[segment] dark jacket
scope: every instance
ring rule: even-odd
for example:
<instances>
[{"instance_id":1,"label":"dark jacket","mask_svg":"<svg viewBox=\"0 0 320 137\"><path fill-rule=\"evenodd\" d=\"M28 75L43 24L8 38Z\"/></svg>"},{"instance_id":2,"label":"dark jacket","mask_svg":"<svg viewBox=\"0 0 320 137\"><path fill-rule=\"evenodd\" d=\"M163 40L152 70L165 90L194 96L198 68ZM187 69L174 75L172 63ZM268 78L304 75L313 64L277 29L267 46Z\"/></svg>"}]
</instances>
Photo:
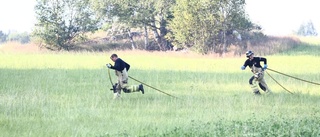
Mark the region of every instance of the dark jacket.
<instances>
[{"instance_id":1,"label":"dark jacket","mask_svg":"<svg viewBox=\"0 0 320 137\"><path fill-rule=\"evenodd\" d=\"M248 59L246 60L243 66L247 67L248 66L251 68L253 66L260 68L262 68L262 66L260 64L261 60L262 62L263 60L264 64L267 64L267 59L262 57L253 57L253 59L252 60Z\"/></svg>"},{"instance_id":2,"label":"dark jacket","mask_svg":"<svg viewBox=\"0 0 320 137\"><path fill-rule=\"evenodd\" d=\"M114 66L111 66L111 70L112 69L122 72L124 69L125 67L127 71L130 69L130 65L122 60L123 59L118 58L115 62Z\"/></svg>"}]
</instances>

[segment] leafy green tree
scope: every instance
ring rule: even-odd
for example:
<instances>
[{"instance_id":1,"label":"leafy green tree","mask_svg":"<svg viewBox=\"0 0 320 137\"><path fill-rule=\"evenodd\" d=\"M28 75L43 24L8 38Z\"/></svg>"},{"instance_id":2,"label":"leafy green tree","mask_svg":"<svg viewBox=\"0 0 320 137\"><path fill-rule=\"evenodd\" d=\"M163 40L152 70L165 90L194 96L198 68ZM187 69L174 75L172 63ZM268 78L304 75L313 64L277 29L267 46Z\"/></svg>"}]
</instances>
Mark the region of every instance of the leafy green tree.
<instances>
[{"instance_id":1,"label":"leafy green tree","mask_svg":"<svg viewBox=\"0 0 320 137\"><path fill-rule=\"evenodd\" d=\"M98 5L103 5L99 8L105 10L98 10L103 14L109 19L115 19L120 23L126 24L126 31L130 31L130 28L136 28L143 27L145 30L145 34L147 34L147 28L151 29L154 35L154 39L162 50L166 50L168 46L168 42L165 37L168 31L167 26L167 21L173 16L170 16L170 8L173 4L175 0L166 0L168 1L162 0L124 0L120 1L116 0L105 0L107 1L99 0L94 1L101 4L95 4ZM146 40L149 38L145 35Z\"/></svg>"},{"instance_id":2,"label":"leafy green tree","mask_svg":"<svg viewBox=\"0 0 320 137\"><path fill-rule=\"evenodd\" d=\"M246 17L244 8L245 2L244 0L200 0L196 1L186 0L177 0L175 5L173 9L173 13L174 19L170 23L169 27L172 33L171 33L170 37L174 42L175 46L180 47L187 48L191 48L201 53L207 54L211 50L217 52L225 52L226 48L226 43L227 39L226 36L228 31L237 30L247 30L252 27L251 22Z\"/></svg>"},{"instance_id":3,"label":"leafy green tree","mask_svg":"<svg viewBox=\"0 0 320 137\"><path fill-rule=\"evenodd\" d=\"M37 3L35 7L38 23L36 24L36 28L33 35L40 37L43 41L46 48L54 50L62 50L60 49L68 50L73 47L78 40L85 39L85 33L89 32L93 32L98 29L100 20L100 18L96 16L95 11L91 9L92 3L88 0L37 0Z\"/></svg>"},{"instance_id":4,"label":"leafy green tree","mask_svg":"<svg viewBox=\"0 0 320 137\"><path fill-rule=\"evenodd\" d=\"M106 29L108 29L112 28L112 30L111 34L116 34L120 32L123 36L125 32L126 33L128 34L132 44L132 49L136 48L135 42L134 42L130 31L131 27L136 26L140 23L136 20L138 12L136 11L138 10L137 5L138 1L134 0L125 0L121 1L115 0L95 0L94 2L95 8L101 16L105 16L106 21L103 26L107 26Z\"/></svg>"},{"instance_id":5,"label":"leafy green tree","mask_svg":"<svg viewBox=\"0 0 320 137\"><path fill-rule=\"evenodd\" d=\"M255 29L254 25L248 18L245 12L245 0L220 0L219 2L218 0L219 9L218 7L219 25L221 30L220 39L221 43L218 43L218 45L223 45L217 48L219 52L223 54L227 51L227 47L235 40L230 39L230 35L239 34L238 32L242 32L246 33L250 30ZM241 46L243 45L238 45Z\"/></svg>"},{"instance_id":6,"label":"leafy green tree","mask_svg":"<svg viewBox=\"0 0 320 137\"><path fill-rule=\"evenodd\" d=\"M216 6L217 2L210 0L201 0L197 1L183 0L177 0L174 8L173 9L173 13L174 19L170 23L169 27L170 27L172 33L171 38L174 42L175 46L179 47L188 48L192 48L197 51L201 53L206 53L208 50L208 44L212 42L211 38L218 32L214 29L217 27L217 19L214 10Z\"/></svg>"},{"instance_id":7,"label":"leafy green tree","mask_svg":"<svg viewBox=\"0 0 320 137\"><path fill-rule=\"evenodd\" d=\"M151 17L150 24L151 30L153 31L155 38L155 39L161 50L166 50L171 49L172 45L171 42L168 41L167 37L168 31L169 33L168 22L171 21L174 17L173 18L172 7L176 4L176 0L155 0L154 3L154 12L150 15L154 15Z\"/></svg>"},{"instance_id":8,"label":"leafy green tree","mask_svg":"<svg viewBox=\"0 0 320 137\"><path fill-rule=\"evenodd\" d=\"M313 21L309 21L309 22L301 24L299 29L298 30L297 34L301 36L317 36L318 34L312 22Z\"/></svg>"}]
</instances>

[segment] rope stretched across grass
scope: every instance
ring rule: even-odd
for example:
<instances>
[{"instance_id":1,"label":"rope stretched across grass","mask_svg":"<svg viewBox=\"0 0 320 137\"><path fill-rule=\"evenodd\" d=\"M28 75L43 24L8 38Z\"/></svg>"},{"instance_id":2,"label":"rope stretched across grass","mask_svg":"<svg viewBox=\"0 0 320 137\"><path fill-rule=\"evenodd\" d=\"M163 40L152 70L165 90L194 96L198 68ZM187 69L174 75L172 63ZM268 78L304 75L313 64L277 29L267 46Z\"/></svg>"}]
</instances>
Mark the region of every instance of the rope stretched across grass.
<instances>
[{"instance_id":1,"label":"rope stretched across grass","mask_svg":"<svg viewBox=\"0 0 320 137\"><path fill-rule=\"evenodd\" d=\"M145 83L134 78L130 76L127 76L130 78L140 83L142 83L142 84L147 86L162 93L175 98L179 99L181 99L177 97L172 95L160 90L149 85Z\"/></svg>"},{"instance_id":2,"label":"rope stretched across grass","mask_svg":"<svg viewBox=\"0 0 320 137\"><path fill-rule=\"evenodd\" d=\"M320 85L319 83L314 82L306 80L292 76L278 71L274 70L270 68L266 69L271 71L285 76L296 79L297 80L298 80L312 84L319 85ZM276 80L266 71L267 74L280 86L288 92L292 94L294 94L289 90L287 89L283 86Z\"/></svg>"}]
</instances>

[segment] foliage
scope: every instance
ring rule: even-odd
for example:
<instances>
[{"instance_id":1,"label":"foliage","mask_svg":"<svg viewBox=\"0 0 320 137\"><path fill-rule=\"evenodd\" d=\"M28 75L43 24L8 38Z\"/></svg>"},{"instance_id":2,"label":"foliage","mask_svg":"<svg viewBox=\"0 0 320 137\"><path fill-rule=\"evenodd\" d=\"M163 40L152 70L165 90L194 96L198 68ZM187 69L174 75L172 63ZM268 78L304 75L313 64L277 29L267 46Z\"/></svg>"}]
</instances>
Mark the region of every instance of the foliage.
<instances>
[{"instance_id":1,"label":"foliage","mask_svg":"<svg viewBox=\"0 0 320 137\"><path fill-rule=\"evenodd\" d=\"M165 37L168 31L167 26L167 22L172 18L170 8L174 4L174 0L167 1L161 0L142 0L138 1L134 0L126 0L120 1L116 0L102 1L97 0L96 3L100 3L101 6L97 9L104 9L101 14L106 15L108 19L107 18L108 23L111 22L114 26L120 26L116 24L121 24L124 26L119 30L115 30L118 31L129 32L133 28L140 28L144 27L146 32L147 26L153 32L154 38L157 43L162 50L167 50L169 45Z\"/></svg>"},{"instance_id":2,"label":"foliage","mask_svg":"<svg viewBox=\"0 0 320 137\"><path fill-rule=\"evenodd\" d=\"M215 1L205 1L207 0L197 1L178 0L173 10L174 14L173 13L174 19L170 23L170 28L172 32L172 37L175 42L175 46L180 47L180 46L186 48L193 47L201 53L207 52L207 44L209 44L210 40L217 32L214 28L217 27L216 20L217 20L214 11L214 7L217 5Z\"/></svg>"},{"instance_id":3,"label":"foliage","mask_svg":"<svg viewBox=\"0 0 320 137\"><path fill-rule=\"evenodd\" d=\"M64 0L51 1L43 0L38 0L38 5L36 6L39 23L35 34L41 37L49 48L60 48L68 50L74 46L76 40L83 39L85 32L92 32L96 30L98 21L103 24L101 29L107 31L109 35L118 32L122 33L118 35L128 34L133 49L135 49L136 45L132 37L131 30L144 28L145 49L154 49L167 50L172 49L173 45L177 48L181 48L192 49L200 53L205 54L212 52L226 52L227 47L233 44L237 44L245 48L247 47L238 43L234 43L232 39L236 29L238 35L246 33L254 29L254 25L250 21L245 12L245 0L201 0L197 1L181 0L139 0L124 0L120 1L116 0L88 0L82 1L78 0L74 1ZM156 48L149 43L149 38L153 38ZM151 35L148 31L152 32Z\"/></svg>"},{"instance_id":4,"label":"foliage","mask_svg":"<svg viewBox=\"0 0 320 137\"><path fill-rule=\"evenodd\" d=\"M20 44L25 44L29 42L30 42L30 34L26 32L20 33L19 33L15 31L9 31L9 33L7 34L3 33L5 32L0 31L0 43L10 41L16 41L22 43Z\"/></svg>"},{"instance_id":5,"label":"foliage","mask_svg":"<svg viewBox=\"0 0 320 137\"><path fill-rule=\"evenodd\" d=\"M197 51L201 53L207 53L211 50L218 49L221 44L225 44L226 39L226 35L230 35L232 33L226 34L229 32L235 30L250 30L253 26L249 19L245 16L244 7L245 2L242 0L223 1L217 0L203 0L197 1L181 0L177 0L176 4L173 10L174 19L170 23L170 28L172 32L171 38L175 42L175 46L187 48L192 47Z\"/></svg>"},{"instance_id":6,"label":"foliage","mask_svg":"<svg viewBox=\"0 0 320 137\"><path fill-rule=\"evenodd\" d=\"M301 36L316 36L318 35L317 31L314 26L312 22L313 21L309 21L309 22L301 24L299 29L298 30L297 34Z\"/></svg>"},{"instance_id":7,"label":"foliage","mask_svg":"<svg viewBox=\"0 0 320 137\"><path fill-rule=\"evenodd\" d=\"M53 50L57 49L61 49L68 50L73 47L76 41L81 40L85 38L85 33L90 32L97 30L99 21L100 21L98 17L94 14L95 12L91 9L91 5L90 0L37 0L37 4L35 8L36 13L38 21L36 25L36 30L34 31L34 35L40 37L43 41L45 47Z\"/></svg>"},{"instance_id":8,"label":"foliage","mask_svg":"<svg viewBox=\"0 0 320 137\"><path fill-rule=\"evenodd\" d=\"M7 38L7 34L3 33L5 32L0 31L0 43L5 42Z\"/></svg>"},{"instance_id":9,"label":"foliage","mask_svg":"<svg viewBox=\"0 0 320 137\"><path fill-rule=\"evenodd\" d=\"M29 33L25 32L24 33L10 32L7 37L7 41L17 41L23 44L30 42L30 37Z\"/></svg>"}]
</instances>

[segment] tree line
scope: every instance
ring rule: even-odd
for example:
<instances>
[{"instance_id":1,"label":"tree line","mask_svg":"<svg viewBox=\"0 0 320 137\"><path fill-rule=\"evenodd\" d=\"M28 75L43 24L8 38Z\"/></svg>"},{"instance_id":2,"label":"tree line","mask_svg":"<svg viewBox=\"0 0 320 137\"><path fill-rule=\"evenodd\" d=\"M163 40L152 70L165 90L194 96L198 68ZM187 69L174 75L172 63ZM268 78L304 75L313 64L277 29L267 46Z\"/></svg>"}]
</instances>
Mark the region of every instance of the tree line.
<instances>
[{"instance_id":1,"label":"tree line","mask_svg":"<svg viewBox=\"0 0 320 137\"><path fill-rule=\"evenodd\" d=\"M14 31L10 31L7 33L4 32L0 30L0 43L3 43L9 41L17 41L23 44L30 42L30 37L28 33L27 32L19 33Z\"/></svg>"},{"instance_id":2,"label":"tree line","mask_svg":"<svg viewBox=\"0 0 320 137\"><path fill-rule=\"evenodd\" d=\"M144 37L145 49L148 46L150 38L155 42L158 49L163 51L170 50L174 47L185 49L191 49L200 53L217 52L221 53L226 52L228 45L235 41L240 46L246 47L240 40L245 40L248 33L254 30L261 30L261 27L251 22L245 11L245 0L120 0L38 0L35 9L37 20L36 27L32 35L40 38L46 48L54 50L70 50L77 42L86 40L86 35L89 31L93 33L98 30L104 29L106 30L111 28L115 25L121 25L121 31L127 34L131 44L132 49L136 48L132 33L132 28L142 28Z\"/></svg>"}]
</instances>

